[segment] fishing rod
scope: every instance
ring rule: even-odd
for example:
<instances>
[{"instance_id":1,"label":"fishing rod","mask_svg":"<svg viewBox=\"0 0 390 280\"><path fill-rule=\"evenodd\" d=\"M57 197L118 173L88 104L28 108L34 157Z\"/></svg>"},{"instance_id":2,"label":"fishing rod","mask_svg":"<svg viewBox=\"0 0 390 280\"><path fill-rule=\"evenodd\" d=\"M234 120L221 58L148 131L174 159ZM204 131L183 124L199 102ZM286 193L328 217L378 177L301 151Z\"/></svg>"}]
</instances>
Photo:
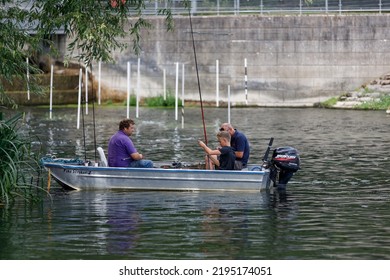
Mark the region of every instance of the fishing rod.
<instances>
[{"instance_id":1,"label":"fishing rod","mask_svg":"<svg viewBox=\"0 0 390 280\"><path fill-rule=\"evenodd\" d=\"M82 126L82 136L83 140L84 156L85 162L87 161L86 146L86 141L85 128L84 111L84 107L83 105L85 101L81 93L81 101L79 105L80 105L81 116ZM82 75L81 66L79 62L80 74L81 78L80 79L81 83L80 81L79 87L82 89L78 89L81 91L82 94L83 81L82 83Z\"/></svg>"},{"instance_id":2,"label":"fishing rod","mask_svg":"<svg viewBox=\"0 0 390 280\"><path fill-rule=\"evenodd\" d=\"M207 135L205 121L204 114L202 97L201 90L199 75L197 59L196 52L194 37L193 29L192 25L191 10L191 3L188 8L190 25L191 31L192 40L194 55L196 71L197 77L198 87L200 102L201 109L202 119L204 134L205 143L207 146Z\"/></svg>"},{"instance_id":3,"label":"fishing rod","mask_svg":"<svg viewBox=\"0 0 390 280\"><path fill-rule=\"evenodd\" d=\"M96 162L97 160L97 150L96 135L96 131L95 110L95 98L93 80L93 74L92 76L93 71L92 64L91 65L92 85L92 101L93 121L93 130L94 150L94 156ZM86 136L85 120L84 115L84 106L82 105L88 106L86 101L85 98L81 98L84 99L81 103L81 109L82 125L83 139L84 157L86 163L87 161L87 157ZM87 73L88 69L88 66L85 66L85 70ZM87 92L87 83L84 84L86 85L85 89ZM87 74L86 77L88 77Z\"/></svg>"}]
</instances>

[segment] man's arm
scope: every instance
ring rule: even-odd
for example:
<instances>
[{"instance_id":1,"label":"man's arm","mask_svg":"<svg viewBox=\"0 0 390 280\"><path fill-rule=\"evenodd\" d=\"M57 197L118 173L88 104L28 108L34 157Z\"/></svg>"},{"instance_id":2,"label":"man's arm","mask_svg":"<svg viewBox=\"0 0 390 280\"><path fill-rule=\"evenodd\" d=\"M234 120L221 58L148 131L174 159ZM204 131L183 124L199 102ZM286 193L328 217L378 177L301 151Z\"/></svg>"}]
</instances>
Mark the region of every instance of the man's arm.
<instances>
[{"instance_id":1,"label":"man's arm","mask_svg":"<svg viewBox=\"0 0 390 280\"><path fill-rule=\"evenodd\" d=\"M241 159L243 157L244 153L243 151L236 151L235 154L237 159Z\"/></svg>"},{"instance_id":2,"label":"man's arm","mask_svg":"<svg viewBox=\"0 0 390 280\"><path fill-rule=\"evenodd\" d=\"M143 155L137 152L135 153L133 153L130 155L133 160L139 160L143 159Z\"/></svg>"}]
</instances>

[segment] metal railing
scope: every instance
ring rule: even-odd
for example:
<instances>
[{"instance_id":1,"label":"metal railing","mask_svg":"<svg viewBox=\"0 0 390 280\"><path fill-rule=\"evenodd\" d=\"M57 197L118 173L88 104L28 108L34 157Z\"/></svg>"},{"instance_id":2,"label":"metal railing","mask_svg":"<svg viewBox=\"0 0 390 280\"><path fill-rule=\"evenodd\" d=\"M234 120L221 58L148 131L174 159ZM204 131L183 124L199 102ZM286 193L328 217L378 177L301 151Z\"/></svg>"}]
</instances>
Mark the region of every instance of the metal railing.
<instances>
[{"instance_id":1,"label":"metal railing","mask_svg":"<svg viewBox=\"0 0 390 280\"><path fill-rule=\"evenodd\" d=\"M336 14L359 13L374 13L381 14L386 12L390 12L390 0L312 0L310 4L303 0L191 0L191 15L223 15L256 14L308 14ZM184 6L183 0L170 1L164 0L156 0L154 1L146 1L144 13L148 15L158 14L158 10L170 7L174 15L188 14L188 10Z\"/></svg>"}]
</instances>

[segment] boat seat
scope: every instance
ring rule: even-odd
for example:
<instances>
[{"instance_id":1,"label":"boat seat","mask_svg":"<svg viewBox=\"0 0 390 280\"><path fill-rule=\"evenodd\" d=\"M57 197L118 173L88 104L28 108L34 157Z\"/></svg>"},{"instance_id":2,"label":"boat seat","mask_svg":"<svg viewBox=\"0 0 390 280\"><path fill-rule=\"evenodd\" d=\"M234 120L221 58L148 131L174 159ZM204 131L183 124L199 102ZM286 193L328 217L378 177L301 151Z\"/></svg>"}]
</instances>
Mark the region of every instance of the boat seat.
<instances>
[{"instance_id":1,"label":"boat seat","mask_svg":"<svg viewBox=\"0 0 390 280\"><path fill-rule=\"evenodd\" d=\"M99 154L100 158L100 166L107 167L108 167L108 163L103 149L102 147L98 147L97 150Z\"/></svg>"}]
</instances>

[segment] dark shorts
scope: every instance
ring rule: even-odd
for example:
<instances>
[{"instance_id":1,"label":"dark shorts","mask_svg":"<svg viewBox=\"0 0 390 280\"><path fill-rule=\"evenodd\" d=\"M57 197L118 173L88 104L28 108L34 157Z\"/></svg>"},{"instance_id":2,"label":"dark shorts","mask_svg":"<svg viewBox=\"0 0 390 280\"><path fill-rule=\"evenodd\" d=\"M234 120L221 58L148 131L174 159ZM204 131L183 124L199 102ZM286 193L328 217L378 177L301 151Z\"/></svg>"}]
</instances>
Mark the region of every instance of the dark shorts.
<instances>
[{"instance_id":1,"label":"dark shorts","mask_svg":"<svg viewBox=\"0 0 390 280\"><path fill-rule=\"evenodd\" d=\"M234 170L242 170L244 167L242 162L241 161L237 161L236 159L234 166Z\"/></svg>"}]
</instances>

